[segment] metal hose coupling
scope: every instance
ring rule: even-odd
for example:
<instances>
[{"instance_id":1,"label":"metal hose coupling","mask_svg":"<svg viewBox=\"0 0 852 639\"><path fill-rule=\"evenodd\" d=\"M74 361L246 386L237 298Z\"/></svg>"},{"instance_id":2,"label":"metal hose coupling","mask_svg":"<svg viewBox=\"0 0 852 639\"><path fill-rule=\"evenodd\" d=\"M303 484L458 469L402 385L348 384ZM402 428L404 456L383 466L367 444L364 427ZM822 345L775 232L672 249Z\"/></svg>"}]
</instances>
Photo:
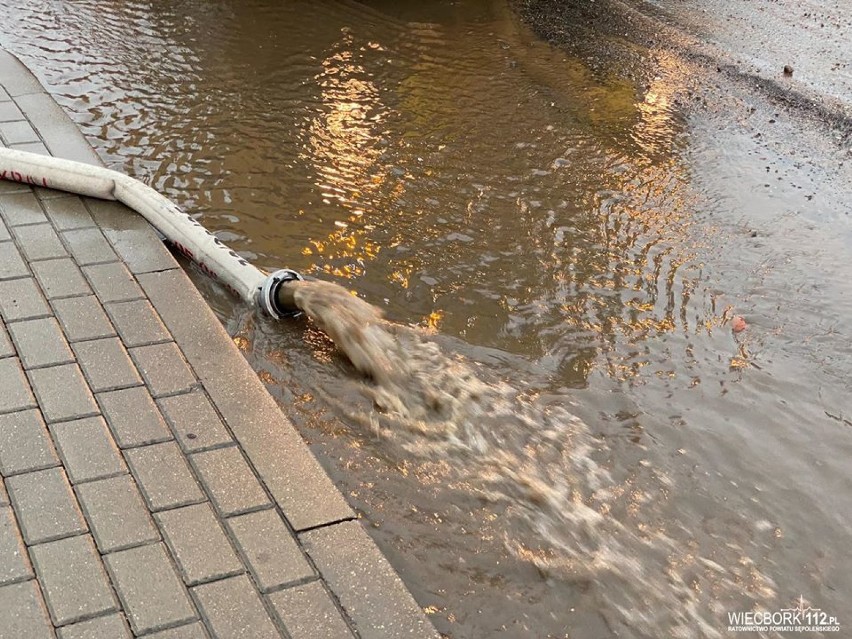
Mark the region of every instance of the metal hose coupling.
<instances>
[{"instance_id":1,"label":"metal hose coupling","mask_svg":"<svg viewBox=\"0 0 852 639\"><path fill-rule=\"evenodd\" d=\"M258 298L258 304L267 314L276 319L282 319L286 317L296 317L302 313L295 305L292 295L282 294L282 286L289 282L305 280L299 273L291 269L280 269L270 274L264 281L259 291Z\"/></svg>"}]
</instances>

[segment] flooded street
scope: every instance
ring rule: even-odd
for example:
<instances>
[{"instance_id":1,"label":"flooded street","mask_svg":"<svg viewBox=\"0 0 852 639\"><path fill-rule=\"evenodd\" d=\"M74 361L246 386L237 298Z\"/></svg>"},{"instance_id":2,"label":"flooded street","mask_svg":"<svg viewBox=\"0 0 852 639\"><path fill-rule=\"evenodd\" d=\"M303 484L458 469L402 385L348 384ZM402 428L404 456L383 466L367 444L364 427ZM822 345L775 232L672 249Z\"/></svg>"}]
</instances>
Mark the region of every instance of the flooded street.
<instances>
[{"instance_id":1,"label":"flooded street","mask_svg":"<svg viewBox=\"0 0 852 639\"><path fill-rule=\"evenodd\" d=\"M385 313L404 375L387 384L361 376L317 326L303 318L276 324L255 315L198 272L192 277L252 365L331 474L438 630L449 638L729 637L729 612L811 606L839 618L840 631L806 636L841 636L852 631L852 269L852 59L849 55L852 11L841 3L693 2L614 3L482 0L420 2L120 1L1 0L0 44L22 58L68 111L108 165L152 184L261 269L285 267L341 284Z\"/></svg>"}]
</instances>

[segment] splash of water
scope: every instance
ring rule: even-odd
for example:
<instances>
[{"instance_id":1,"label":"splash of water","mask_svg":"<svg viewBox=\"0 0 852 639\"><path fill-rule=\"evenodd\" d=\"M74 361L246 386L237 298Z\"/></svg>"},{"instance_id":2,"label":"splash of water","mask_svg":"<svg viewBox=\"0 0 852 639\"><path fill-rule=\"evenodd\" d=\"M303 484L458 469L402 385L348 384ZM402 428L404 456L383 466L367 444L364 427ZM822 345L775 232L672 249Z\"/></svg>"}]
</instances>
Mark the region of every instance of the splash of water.
<instances>
[{"instance_id":1,"label":"splash of water","mask_svg":"<svg viewBox=\"0 0 852 639\"><path fill-rule=\"evenodd\" d=\"M524 536L505 534L504 544L517 558L533 563L546 577L595 586L596 604L615 635L634 637L672 636L677 638L720 637L722 610L746 606L766 606L777 596L772 580L762 573L743 547L730 544L724 566L703 554L698 541L676 521L670 523L654 487L661 493L674 488L664 472L647 466L618 483L598 460L608 455L603 442L593 436L587 425L569 411L570 397L544 403L529 400L536 395L520 381L485 380L487 371L462 358L444 355L437 343L421 332L384 322L381 311L336 284L318 281L297 282L294 298L298 306L325 331L356 368L373 382L364 387L379 414L362 415L325 396L350 419L379 432L413 456L456 460L456 471L487 500L501 504Z\"/></svg>"}]
</instances>

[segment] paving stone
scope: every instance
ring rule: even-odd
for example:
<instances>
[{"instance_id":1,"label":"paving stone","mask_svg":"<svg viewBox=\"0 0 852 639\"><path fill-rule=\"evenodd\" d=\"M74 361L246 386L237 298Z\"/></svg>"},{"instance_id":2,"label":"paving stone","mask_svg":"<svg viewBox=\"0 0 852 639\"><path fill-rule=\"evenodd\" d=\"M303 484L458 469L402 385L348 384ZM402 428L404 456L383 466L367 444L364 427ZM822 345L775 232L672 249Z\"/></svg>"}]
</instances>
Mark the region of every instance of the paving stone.
<instances>
[{"instance_id":1,"label":"paving stone","mask_svg":"<svg viewBox=\"0 0 852 639\"><path fill-rule=\"evenodd\" d=\"M229 518L226 522L236 540L238 548L248 565L260 591L264 593L287 584L314 577L315 573L303 554L296 540L292 535L277 512L272 509Z\"/></svg>"},{"instance_id":2,"label":"paving stone","mask_svg":"<svg viewBox=\"0 0 852 639\"><path fill-rule=\"evenodd\" d=\"M166 441L173 438L153 400L145 387L135 387L121 390L99 393L97 399L120 448L127 448Z\"/></svg>"},{"instance_id":3,"label":"paving stone","mask_svg":"<svg viewBox=\"0 0 852 639\"><path fill-rule=\"evenodd\" d=\"M10 143L9 148L47 156L50 156L51 154L45 145L41 142L31 142L27 143L11 144Z\"/></svg>"},{"instance_id":4,"label":"paving stone","mask_svg":"<svg viewBox=\"0 0 852 639\"><path fill-rule=\"evenodd\" d=\"M0 241L7 241L11 239L11 235L1 218L0 220Z\"/></svg>"},{"instance_id":5,"label":"paving stone","mask_svg":"<svg viewBox=\"0 0 852 639\"><path fill-rule=\"evenodd\" d=\"M178 625L194 620L197 616L184 587L169 560L164 545L160 543L117 552L107 555L104 559L133 631L137 635Z\"/></svg>"},{"instance_id":6,"label":"paving stone","mask_svg":"<svg viewBox=\"0 0 852 639\"><path fill-rule=\"evenodd\" d=\"M354 635L348 627L341 614L320 582L316 581L311 583L277 592L268 596L278 617L286 629L291 639L313 639L320 636L326 639L353 639Z\"/></svg>"},{"instance_id":7,"label":"paving stone","mask_svg":"<svg viewBox=\"0 0 852 639\"><path fill-rule=\"evenodd\" d=\"M16 100L51 151L54 156L98 166L101 165L96 153L77 127L73 123L64 111L48 93L42 91L18 97Z\"/></svg>"},{"instance_id":8,"label":"paving stone","mask_svg":"<svg viewBox=\"0 0 852 639\"><path fill-rule=\"evenodd\" d=\"M6 330L0 321L0 358L10 357L16 354L16 352Z\"/></svg>"},{"instance_id":9,"label":"paving stone","mask_svg":"<svg viewBox=\"0 0 852 639\"><path fill-rule=\"evenodd\" d=\"M183 392L191 389L196 383L196 379L174 342L133 348L129 350L131 356L136 363L146 383L155 397Z\"/></svg>"},{"instance_id":10,"label":"paving stone","mask_svg":"<svg viewBox=\"0 0 852 639\"><path fill-rule=\"evenodd\" d=\"M155 633L151 635L146 635L146 639L208 639L209 636L200 622L196 622L191 624Z\"/></svg>"},{"instance_id":11,"label":"paving stone","mask_svg":"<svg viewBox=\"0 0 852 639\"><path fill-rule=\"evenodd\" d=\"M199 605L200 610L215 637L223 639L239 638L264 639L279 639L280 635L268 614L259 596L246 576L237 576L211 583L194 587L192 591Z\"/></svg>"},{"instance_id":12,"label":"paving stone","mask_svg":"<svg viewBox=\"0 0 852 639\"><path fill-rule=\"evenodd\" d=\"M70 196L67 192L41 186L34 186L33 191L38 199L43 202L51 199L64 198L69 198Z\"/></svg>"},{"instance_id":13,"label":"paving stone","mask_svg":"<svg viewBox=\"0 0 852 639\"><path fill-rule=\"evenodd\" d=\"M3 586L32 578L33 574L25 547L11 507L0 507L0 586Z\"/></svg>"},{"instance_id":14,"label":"paving stone","mask_svg":"<svg viewBox=\"0 0 852 639\"><path fill-rule=\"evenodd\" d=\"M52 300L53 307L67 337L70 342L115 336L115 333L99 301L93 296L70 298Z\"/></svg>"},{"instance_id":15,"label":"paving stone","mask_svg":"<svg viewBox=\"0 0 852 639\"><path fill-rule=\"evenodd\" d=\"M150 303L146 300L136 300L136 301L108 304L105 307L113 322L122 340L127 347L139 346L171 340L171 336L165 328Z\"/></svg>"},{"instance_id":16,"label":"paving stone","mask_svg":"<svg viewBox=\"0 0 852 639\"><path fill-rule=\"evenodd\" d=\"M25 369L68 363L74 361L74 356L67 343L57 321L51 317L23 321L10 324L9 330Z\"/></svg>"},{"instance_id":17,"label":"paving stone","mask_svg":"<svg viewBox=\"0 0 852 639\"><path fill-rule=\"evenodd\" d=\"M25 120L8 122L0 122L0 138L8 145L35 142L39 142L39 136L30 124Z\"/></svg>"},{"instance_id":18,"label":"paving stone","mask_svg":"<svg viewBox=\"0 0 852 639\"><path fill-rule=\"evenodd\" d=\"M171 254L159 238L157 233L145 219L121 203L87 198L87 205L96 221L130 271L135 274L177 268L178 266Z\"/></svg>"},{"instance_id":19,"label":"paving stone","mask_svg":"<svg viewBox=\"0 0 852 639\"><path fill-rule=\"evenodd\" d=\"M129 472L112 438L102 417L99 416L55 424L50 427L60 456L70 480L73 484L111 477Z\"/></svg>"},{"instance_id":20,"label":"paving stone","mask_svg":"<svg viewBox=\"0 0 852 639\"><path fill-rule=\"evenodd\" d=\"M155 515L170 550L187 585L194 585L246 572L227 538L209 503L204 503L161 512Z\"/></svg>"},{"instance_id":21,"label":"paving stone","mask_svg":"<svg viewBox=\"0 0 852 639\"><path fill-rule=\"evenodd\" d=\"M30 266L47 298L54 299L92 294L91 290L78 267L70 258L64 258L31 263Z\"/></svg>"},{"instance_id":22,"label":"paving stone","mask_svg":"<svg viewBox=\"0 0 852 639\"><path fill-rule=\"evenodd\" d=\"M30 553L46 602L51 617L55 625L64 625L117 610L117 604L99 556L90 535L82 535L31 547Z\"/></svg>"},{"instance_id":23,"label":"paving stone","mask_svg":"<svg viewBox=\"0 0 852 639\"><path fill-rule=\"evenodd\" d=\"M9 144L9 149L17 149L20 151L25 151L28 153L36 153L39 155L51 155L50 150L49 152L43 142L25 142L22 144Z\"/></svg>"},{"instance_id":24,"label":"paving stone","mask_svg":"<svg viewBox=\"0 0 852 639\"><path fill-rule=\"evenodd\" d=\"M0 280L20 278L29 276L29 272L25 263L21 255L13 242L2 242L0 245Z\"/></svg>"},{"instance_id":25,"label":"paving stone","mask_svg":"<svg viewBox=\"0 0 852 639\"><path fill-rule=\"evenodd\" d=\"M25 119L23 114L18 107L13 101L8 101L4 102L0 102L0 122L11 122Z\"/></svg>"},{"instance_id":26,"label":"paving stone","mask_svg":"<svg viewBox=\"0 0 852 639\"><path fill-rule=\"evenodd\" d=\"M27 184L19 182L4 179L0 181L0 215L3 215L3 209L2 204L3 198L6 194L21 193L33 193L33 188ZM0 144L0 148L4 145Z\"/></svg>"},{"instance_id":27,"label":"paving stone","mask_svg":"<svg viewBox=\"0 0 852 639\"><path fill-rule=\"evenodd\" d=\"M73 348L80 366L92 390L98 392L123 388L142 384L142 380L139 376L125 349L118 338L108 338L104 339L75 343Z\"/></svg>"},{"instance_id":28,"label":"paving stone","mask_svg":"<svg viewBox=\"0 0 852 639\"><path fill-rule=\"evenodd\" d=\"M302 533L300 539L328 585L349 615L363 639L395 639L399 637L438 637L433 627L386 559L366 533L359 521L349 521Z\"/></svg>"},{"instance_id":29,"label":"paving stone","mask_svg":"<svg viewBox=\"0 0 852 639\"><path fill-rule=\"evenodd\" d=\"M13 232L20 248L28 261L32 261L63 257L67 256L67 252L50 224L39 224L14 227Z\"/></svg>"},{"instance_id":30,"label":"paving stone","mask_svg":"<svg viewBox=\"0 0 852 639\"><path fill-rule=\"evenodd\" d=\"M31 392L18 359L10 357L0 360L0 413L19 411L36 406L35 400Z\"/></svg>"},{"instance_id":31,"label":"paving stone","mask_svg":"<svg viewBox=\"0 0 852 639\"><path fill-rule=\"evenodd\" d=\"M63 238L69 250L78 264L82 266L86 265L116 261L118 258L99 228L87 228L63 232Z\"/></svg>"},{"instance_id":32,"label":"paving stone","mask_svg":"<svg viewBox=\"0 0 852 639\"><path fill-rule=\"evenodd\" d=\"M187 452L197 452L223 446L233 442L222 421L215 411L206 395L200 389L186 394L163 398L157 401L171 427L182 449Z\"/></svg>"},{"instance_id":33,"label":"paving stone","mask_svg":"<svg viewBox=\"0 0 852 639\"><path fill-rule=\"evenodd\" d=\"M0 476L0 506L10 505L10 503L3 479Z\"/></svg>"},{"instance_id":34,"label":"paving stone","mask_svg":"<svg viewBox=\"0 0 852 639\"><path fill-rule=\"evenodd\" d=\"M113 478L95 481L75 486L81 507L90 526L100 552L105 554L159 541L160 537L149 514L134 480L130 475L122 475Z\"/></svg>"},{"instance_id":35,"label":"paving stone","mask_svg":"<svg viewBox=\"0 0 852 639\"><path fill-rule=\"evenodd\" d=\"M82 533L88 530L80 512L64 471L59 467L15 476L5 479L10 498L15 510L25 542L30 545L46 542Z\"/></svg>"},{"instance_id":36,"label":"paving stone","mask_svg":"<svg viewBox=\"0 0 852 639\"><path fill-rule=\"evenodd\" d=\"M75 363L47 368L35 369L27 372L46 421L51 422L80 418L98 413L98 407L82 375L80 368Z\"/></svg>"},{"instance_id":37,"label":"paving stone","mask_svg":"<svg viewBox=\"0 0 852 639\"><path fill-rule=\"evenodd\" d=\"M142 291L125 266L119 262L105 264L101 264L83 267L84 274L98 297L103 303L127 301L143 297Z\"/></svg>"},{"instance_id":38,"label":"paving stone","mask_svg":"<svg viewBox=\"0 0 852 639\"><path fill-rule=\"evenodd\" d=\"M3 623L0 623L0 639L54 639L55 635L35 579L25 582L7 586L0 588L0 608L3 612Z\"/></svg>"},{"instance_id":39,"label":"paving stone","mask_svg":"<svg viewBox=\"0 0 852 639\"><path fill-rule=\"evenodd\" d=\"M69 625L59 629L58 634L59 639L133 639L126 622L121 614L117 613Z\"/></svg>"},{"instance_id":40,"label":"paving stone","mask_svg":"<svg viewBox=\"0 0 852 639\"><path fill-rule=\"evenodd\" d=\"M206 501L204 496L176 443L172 441L133 449L125 451L126 460L138 482L150 511L156 511Z\"/></svg>"},{"instance_id":41,"label":"paving stone","mask_svg":"<svg viewBox=\"0 0 852 639\"><path fill-rule=\"evenodd\" d=\"M19 192L3 194L0 198L0 213L10 227L27 224L46 223L48 220L38 200L30 188L25 185L19 185L13 188L23 189Z\"/></svg>"},{"instance_id":42,"label":"paving stone","mask_svg":"<svg viewBox=\"0 0 852 639\"><path fill-rule=\"evenodd\" d=\"M35 280L30 278L5 281L0 281L0 315L7 322L46 316L51 315L51 310L41 293Z\"/></svg>"},{"instance_id":43,"label":"paving stone","mask_svg":"<svg viewBox=\"0 0 852 639\"><path fill-rule=\"evenodd\" d=\"M232 433L256 468L292 526L298 531L353 517L354 513L317 461L294 426L284 417L279 408L203 300L198 292L181 270L138 275L139 280L169 331L174 335L190 365L202 376L204 386Z\"/></svg>"},{"instance_id":44,"label":"paving stone","mask_svg":"<svg viewBox=\"0 0 852 639\"><path fill-rule=\"evenodd\" d=\"M12 54L4 50L0 50L0 78L3 78L3 86L7 94L13 97L18 97L26 94L35 93L43 93L44 89L32 73Z\"/></svg>"},{"instance_id":45,"label":"paving stone","mask_svg":"<svg viewBox=\"0 0 852 639\"><path fill-rule=\"evenodd\" d=\"M28 410L26 411L0 415L0 472L6 477L17 474L58 466L59 460L55 453L51 439L38 410Z\"/></svg>"},{"instance_id":46,"label":"paving stone","mask_svg":"<svg viewBox=\"0 0 852 639\"><path fill-rule=\"evenodd\" d=\"M94 227L95 224L89 212L79 197L73 196L53 199L43 201L44 210L51 221L59 231L66 231L74 229Z\"/></svg>"},{"instance_id":47,"label":"paving stone","mask_svg":"<svg viewBox=\"0 0 852 639\"><path fill-rule=\"evenodd\" d=\"M270 507L271 503L268 499L262 487L237 447L230 447L192 454L191 460L198 472L201 480L206 487L213 503L220 515L225 517Z\"/></svg>"}]
</instances>

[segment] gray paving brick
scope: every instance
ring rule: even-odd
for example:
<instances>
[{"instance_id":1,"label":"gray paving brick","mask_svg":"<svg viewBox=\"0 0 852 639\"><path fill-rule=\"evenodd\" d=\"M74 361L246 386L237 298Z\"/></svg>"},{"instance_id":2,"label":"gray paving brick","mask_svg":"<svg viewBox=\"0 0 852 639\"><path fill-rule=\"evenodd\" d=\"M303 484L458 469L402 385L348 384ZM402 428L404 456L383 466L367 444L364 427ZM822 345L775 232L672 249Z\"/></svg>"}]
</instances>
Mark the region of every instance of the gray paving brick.
<instances>
[{"instance_id":1,"label":"gray paving brick","mask_svg":"<svg viewBox=\"0 0 852 639\"><path fill-rule=\"evenodd\" d=\"M0 102L0 122L8 122L20 120L25 120L23 114L18 107L13 101L8 101L6 102Z\"/></svg>"},{"instance_id":2,"label":"gray paving brick","mask_svg":"<svg viewBox=\"0 0 852 639\"><path fill-rule=\"evenodd\" d=\"M34 186L33 191L38 199L43 202L51 199L64 198L69 198L69 194L67 192L45 187L41 186Z\"/></svg>"},{"instance_id":3,"label":"gray paving brick","mask_svg":"<svg viewBox=\"0 0 852 639\"><path fill-rule=\"evenodd\" d=\"M48 93L43 91L16 97L16 101L55 157L66 158L70 160L96 165L100 165L97 155L78 128L71 121L64 111Z\"/></svg>"},{"instance_id":4,"label":"gray paving brick","mask_svg":"<svg viewBox=\"0 0 852 639\"><path fill-rule=\"evenodd\" d=\"M119 262L93 265L83 267L84 274L98 297L103 303L127 301L143 297L142 291L125 266Z\"/></svg>"},{"instance_id":5,"label":"gray paving brick","mask_svg":"<svg viewBox=\"0 0 852 639\"><path fill-rule=\"evenodd\" d=\"M54 424L51 427L52 434L70 480L73 484L111 477L129 472L112 438L102 417L98 416Z\"/></svg>"},{"instance_id":6,"label":"gray paving brick","mask_svg":"<svg viewBox=\"0 0 852 639\"><path fill-rule=\"evenodd\" d=\"M164 415L171 426L182 449L187 452L197 452L229 444L233 442L222 421L215 411L204 392L197 390L186 394L163 398L158 401Z\"/></svg>"},{"instance_id":7,"label":"gray paving brick","mask_svg":"<svg viewBox=\"0 0 852 639\"><path fill-rule=\"evenodd\" d=\"M363 529L359 521L348 521L300 534L300 539L325 580L353 621L358 631L364 639L395 639L399 637L437 637L433 627L389 563Z\"/></svg>"},{"instance_id":8,"label":"gray paving brick","mask_svg":"<svg viewBox=\"0 0 852 639\"><path fill-rule=\"evenodd\" d=\"M25 120L8 122L0 122L0 138L5 144L9 145L35 142L39 141L38 135L31 125Z\"/></svg>"},{"instance_id":9,"label":"gray paving brick","mask_svg":"<svg viewBox=\"0 0 852 639\"><path fill-rule=\"evenodd\" d=\"M7 322L46 316L51 314L50 308L41 293L35 280L30 278L5 281L0 281L0 314Z\"/></svg>"},{"instance_id":10,"label":"gray paving brick","mask_svg":"<svg viewBox=\"0 0 852 639\"><path fill-rule=\"evenodd\" d=\"M145 387L135 387L108 392L99 393L97 399L120 448L128 448L166 441L173 438L153 400Z\"/></svg>"},{"instance_id":11,"label":"gray paving brick","mask_svg":"<svg viewBox=\"0 0 852 639\"><path fill-rule=\"evenodd\" d=\"M85 295L92 295L91 290L78 267L70 258L34 262L30 266L47 298L52 299Z\"/></svg>"},{"instance_id":12,"label":"gray paving brick","mask_svg":"<svg viewBox=\"0 0 852 639\"><path fill-rule=\"evenodd\" d=\"M225 517L257 510L272 506L263 489L237 447L230 447L193 454L190 458L207 490L215 507L220 514Z\"/></svg>"},{"instance_id":13,"label":"gray paving brick","mask_svg":"<svg viewBox=\"0 0 852 639\"><path fill-rule=\"evenodd\" d=\"M208 639L209 636L205 630L201 622L196 622L191 624L155 633L151 635L146 635L146 639Z\"/></svg>"},{"instance_id":14,"label":"gray paving brick","mask_svg":"<svg viewBox=\"0 0 852 639\"><path fill-rule=\"evenodd\" d=\"M196 383L196 379L174 342L138 347L129 350L131 356L136 363L146 383L155 397L183 392L192 388Z\"/></svg>"},{"instance_id":15,"label":"gray paving brick","mask_svg":"<svg viewBox=\"0 0 852 639\"><path fill-rule=\"evenodd\" d=\"M7 241L11 239L11 235L8 230L4 222L0 218L0 241Z\"/></svg>"},{"instance_id":16,"label":"gray paving brick","mask_svg":"<svg viewBox=\"0 0 852 639\"><path fill-rule=\"evenodd\" d=\"M36 406L35 400L31 392L18 359L10 357L0 360L0 413L18 411Z\"/></svg>"},{"instance_id":17,"label":"gray paving brick","mask_svg":"<svg viewBox=\"0 0 852 639\"><path fill-rule=\"evenodd\" d=\"M105 307L126 347L132 347L171 340L171 336L165 328L150 303L146 300L138 300L136 301L108 304Z\"/></svg>"},{"instance_id":18,"label":"gray paving brick","mask_svg":"<svg viewBox=\"0 0 852 639\"><path fill-rule=\"evenodd\" d=\"M32 578L33 574L27 553L21 537L13 511L9 506L0 507L0 586L2 586Z\"/></svg>"},{"instance_id":19,"label":"gray paving brick","mask_svg":"<svg viewBox=\"0 0 852 639\"><path fill-rule=\"evenodd\" d=\"M319 581L273 593L268 596L278 617L292 639L312 639L319 637L326 639L353 639L354 635L348 627L341 614Z\"/></svg>"},{"instance_id":20,"label":"gray paving brick","mask_svg":"<svg viewBox=\"0 0 852 639\"><path fill-rule=\"evenodd\" d=\"M296 540L292 535L277 512L272 509L229 518L226 522L236 540L238 548L248 565L261 592L268 592L284 585L314 577L315 573L303 554Z\"/></svg>"},{"instance_id":21,"label":"gray paving brick","mask_svg":"<svg viewBox=\"0 0 852 639\"><path fill-rule=\"evenodd\" d=\"M21 255L13 242L2 242L0 245L0 280L19 278L29 276L29 271Z\"/></svg>"},{"instance_id":22,"label":"gray paving brick","mask_svg":"<svg viewBox=\"0 0 852 639\"><path fill-rule=\"evenodd\" d=\"M24 183L4 179L0 181L0 202L2 202L4 196L8 194L21 193L32 193L33 191L32 187ZM3 216L3 211L2 204L0 204L0 216ZM0 146L4 146L1 143Z\"/></svg>"},{"instance_id":23,"label":"gray paving brick","mask_svg":"<svg viewBox=\"0 0 852 639\"><path fill-rule=\"evenodd\" d=\"M10 357L16 354L16 352L6 330L0 321L0 358Z\"/></svg>"},{"instance_id":24,"label":"gray paving brick","mask_svg":"<svg viewBox=\"0 0 852 639\"><path fill-rule=\"evenodd\" d=\"M268 614L259 596L246 576L238 576L211 583L194 587L192 591L199 605L200 610L215 637L223 639L239 638L266 639L279 639L280 635Z\"/></svg>"},{"instance_id":25,"label":"gray paving brick","mask_svg":"<svg viewBox=\"0 0 852 639\"><path fill-rule=\"evenodd\" d=\"M8 148L16 149L42 155L49 156L51 155L46 146L41 142L29 142L27 143L10 144Z\"/></svg>"},{"instance_id":26,"label":"gray paving brick","mask_svg":"<svg viewBox=\"0 0 852 639\"><path fill-rule=\"evenodd\" d=\"M123 261L134 274L168 269L179 267L169 251L159 239L156 232L146 220L121 203L101 200L88 199L87 204L93 216Z\"/></svg>"},{"instance_id":27,"label":"gray paving brick","mask_svg":"<svg viewBox=\"0 0 852 639\"><path fill-rule=\"evenodd\" d=\"M142 380L138 374L126 351L118 338L108 338L104 339L75 343L73 348L80 366L92 390L98 392L123 388L142 384Z\"/></svg>"},{"instance_id":28,"label":"gray paving brick","mask_svg":"<svg viewBox=\"0 0 852 639\"><path fill-rule=\"evenodd\" d=\"M115 336L115 333L99 301L93 296L79 297L53 300L52 305L67 337L70 342Z\"/></svg>"},{"instance_id":29,"label":"gray paving brick","mask_svg":"<svg viewBox=\"0 0 852 639\"><path fill-rule=\"evenodd\" d=\"M0 639L54 639L53 627L49 620L46 608L35 580L7 586L0 588L0 608L3 612L3 623L0 623Z\"/></svg>"},{"instance_id":30,"label":"gray paving brick","mask_svg":"<svg viewBox=\"0 0 852 639\"><path fill-rule=\"evenodd\" d=\"M66 626L58 630L58 639L133 639L128 626L120 612Z\"/></svg>"},{"instance_id":31,"label":"gray paving brick","mask_svg":"<svg viewBox=\"0 0 852 639\"><path fill-rule=\"evenodd\" d=\"M83 377L79 367L75 364L68 364L53 367L31 370L27 372L44 417L47 422L60 421L84 417L98 413L98 407Z\"/></svg>"},{"instance_id":32,"label":"gray paving brick","mask_svg":"<svg viewBox=\"0 0 852 639\"><path fill-rule=\"evenodd\" d=\"M82 535L35 546L29 549L51 618L56 625L65 625L117 610L117 604L101 561L90 535Z\"/></svg>"},{"instance_id":33,"label":"gray paving brick","mask_svg":"<svg viewBox=\"0 0 852 639\"><path fill-rule=\"evenodd\" d=\"M89 212L79 197L73 196L46 200L43 203L44 209L56 228L60 231L65 231L82 228L94 227L95 224Z\"/></svg>"},{"instance_id":34,"label":"gray paving brick","mask_svg":"<svg viewBox=\"0 0 852 639\"><path fill-rule=\"evenodd\" d=\"M63 232L63 238L69 250L78 264L86 265L116 261L118 258L99 228L86 228Z\"/></svg>"},{"instance_id":35,"label":"gray paving brick","mask_svg":"<svg viewBox=\"0 0 852 639\"><path fill-rule=\"evenodd\" d=\"M4 92L13 97L18 97L27 94L41 92L45 91L33 74L12 54L4 50L0 50L0 78L3 78Z\"/></svg>"},{"instance_id":36,"label":"gray paving brick","mask_svg":"<svg viewBox=\"0 0 852 639\"><path fill-rule=\"evenodd\" d=\"M169 560L163 544L154 544L117 552L106 556L105 561L133 630L137 635L178 625L194 620L197 616L184 587Z\"/></svg>"},{"instance_id":37,"label":"gray paving brick","mask_svg":"<svg viewBox=\"0 0 852 639\"><path fill-rule=\"evenodd\" d=\"M194 585L246 572L227 538L209 503L203 503L158 513L155 515L170 550L187 585Z\"/></svg>"},{"instance_id":38,"label":"gray paving brick","mask_svg":"<svg viewBox=\"0 0 852 639\"><path fill-rule=\"evenodd\" d=\"M59 465L59 460L55 452L49 435L38 410L28 410L20 412L0 415L0 473L7 477L12 475L39 470Z\"/></svg>"},{"instance_id":39,"label":"gray paving brick","mask_svg":"<svg viewBox=\"0 0 852 639\"><path fill-rule=\"evenodd\" d=\"M67 256L67 252L50 224L39 224L15 227L13 231L19 247L28 261L32 261L63 257Z\"/></svg>"},{"instance_id":40,"label":"gray paving brick","mask_svg":"<svg viewBox=\"0 0 852 639\"><path fill-rule=\"evenodd\" d=\"M214 404L267 486L292 526L298 531L353 517L354 513L307 447L300 434L282 414L279 408L203 300L182 270L138 275L139 280L166 326L181 346L181 350L195 371L203 372L203 383Z\"/></svg>"},{"instance_id":41,"label":"gray paving brick","mask_svg":"<svg viewBox=\"0 0 852 639\"><path fill-rule=\"evenodd\" d=\"M43 209L31 189L21 184L22 192L3 194L0 198L0 212L8 225L13 227L18 225L43 223L48 221Z\"/></svg>"},{"instance_id":42,"label":"gray paving brick","mask_svg":"<svg viewBox=\"0 0 852 639\"><path fill-rule=\"evenodd\" d=\"M138 482L150 510L155 511L206 501L204 496L176 443L172 441L133 449L125 451L126 460Z\"/></svg>"},{"instance_id":43,"label":"gray paving brick","mask_svg":"<svg viewBox=\"0 0 852 639\"><path fill-rule=\"evenodd\" d=\"M10 498L18 519L25 542L30 545L46 542L82 533L88 531L64 472L61 468L52 468L7 478L6 483Z\"/></svg>"},{"instance_id":44,"label":"gray paving brick","mask_svg":"<svg viewBox=\"0 0 852 639\"><path fill-rule=\"evenodd\" d=\"M57 321L51 317L17 322L9 325L9 331L25 369L68 363L74 361L74 356L67 343Z\"/></svg>"},{"instance_id":45,"label":"gray paving brick","mask_svg":"<svg viewBox=\"0 0 852 639\"><path fill-rule=\"evenodd\" d=\"M159 541L160 537L149 514L134 480L129 474L87 483L75 486L81 507L90 526L100 552L105 554Z\"/></svg>"}]
</instances>

